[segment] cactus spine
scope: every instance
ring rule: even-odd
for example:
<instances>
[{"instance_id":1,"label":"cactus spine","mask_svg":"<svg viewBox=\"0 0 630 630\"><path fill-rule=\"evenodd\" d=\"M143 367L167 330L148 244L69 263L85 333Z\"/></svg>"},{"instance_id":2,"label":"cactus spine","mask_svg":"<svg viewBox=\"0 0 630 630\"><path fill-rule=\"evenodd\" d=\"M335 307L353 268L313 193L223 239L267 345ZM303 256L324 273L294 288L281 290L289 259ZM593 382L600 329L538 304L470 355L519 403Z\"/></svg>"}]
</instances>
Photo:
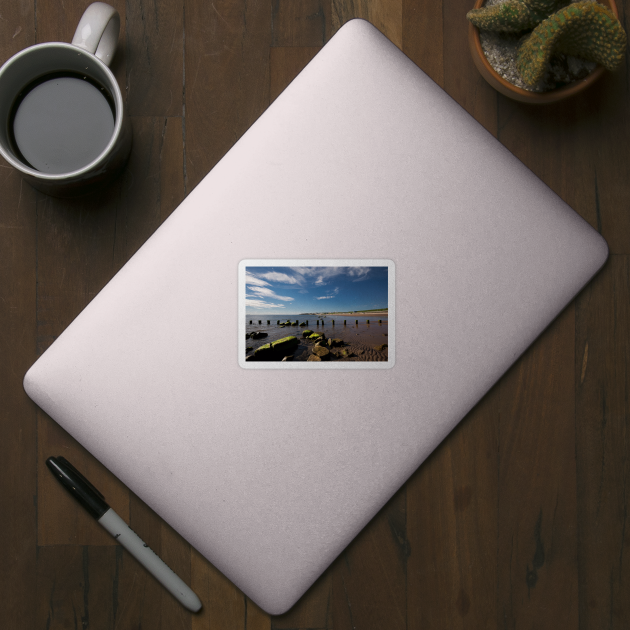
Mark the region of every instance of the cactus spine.
<instances>
[{"instance_id":1,"label":"cactus spine","mask_svg":"<svg viewBox=\"0 0 630 630\"><path fill-rule=\"evenodd\" d=\"M614 14L607 8L597 3L586 0L568 5L541 22L524 41L519 50L517 61L517 68L523 79L528 85L533 85L542 79L547 69L550 58L555 53L568 54L598 63L610 70L616 69L620 64L624 55L627 41L626 34Z\"/></svg>"},{"instance_id":2,"label":"cactus spine","mask_svg":"<svg viewBox=\"0 0 630 630\"><path fill-rule=\"evenodd\" d=\"M567 4L567 0L508 0L501 3L469 11L466 17L479 29L498 32L515 33L534 28L548 16L561 7Z\"/></svg>"}]
</instances>

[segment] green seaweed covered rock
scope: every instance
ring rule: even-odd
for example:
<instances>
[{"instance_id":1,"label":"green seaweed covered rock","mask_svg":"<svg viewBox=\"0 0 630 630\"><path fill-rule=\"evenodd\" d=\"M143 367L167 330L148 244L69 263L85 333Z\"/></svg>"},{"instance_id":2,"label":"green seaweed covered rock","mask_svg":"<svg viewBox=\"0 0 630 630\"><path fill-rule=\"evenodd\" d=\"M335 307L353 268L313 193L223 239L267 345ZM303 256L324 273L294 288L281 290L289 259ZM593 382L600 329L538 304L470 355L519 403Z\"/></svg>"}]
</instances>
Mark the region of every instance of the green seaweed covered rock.
<instances>
[{"instance_id":1,"label":"green seaweed covered rock","mask_svg":"<svg viewBox=\"0 0 630 630\"><path fill-rule=\"evenodd\" d=\"M289 354L298 346L299 342L296 336L289 336L284 338L283 338L276 341L271 344L272 349L274 354L280 355L284 355Z\"/></svg>"},{"instance_id":2,"label":"green seaweed covered rock","mask_svg":"<svg viewBox=\"0 0 630 630\"><path fill-rule=\"evenodd\" d=\"M323 336L319 333L313 333L307 338L314 340L321 338Z\"/></svg>"},{"instance_id":3,"label":"green seaweed covered rock","mask_svg":"<svg viewBox=\"0 0 630 630\"><path fill-rule=\"evenodd\" d=\"M482 30L510 33L515 33L531 29L535 27L555 11L567 4L567 0L508 0L501 3L469 11L467 17L470 22Z\"/></svg>"},{"instance_id":4,"label":"green seaweed covered rock","mask_svg":"<svg viewBox=\"0 0 630 630\"><path fill-rule=\"evenodd\" d=\"M271 358L273 354L273 351L270 343L258 347L254 352L253 357L257 360L265 360Z\"/></svg>"},{"instance_id":5,"label":"green seaweed covered rock","mask_svg":"<svg viewBox=\"0 0 630 630\"><path fill-rule=\"evenodd\" d=\"M302 331L302 337L304 338L308 337L313 334L314 334L312 330L307 330L309 329Z\"/></svg>"},{"instance_id":6,"label":"green seaweed covered rock","mask_svg":"<svg viewBox=\"0 0 630 630\"><path fill-rule=\"evenodd\" d=\"M563 53L598 63L609 70L614 70L620 65L625 53L627 42L626 34L616 17L609 9L597 3L584 0L565 7L539 24L525 40L519 49L517 60L517 68L523 79L528 85L534 85L543 78L547 70L550 59L554 53Z\"/></svg>"}]
</instances>

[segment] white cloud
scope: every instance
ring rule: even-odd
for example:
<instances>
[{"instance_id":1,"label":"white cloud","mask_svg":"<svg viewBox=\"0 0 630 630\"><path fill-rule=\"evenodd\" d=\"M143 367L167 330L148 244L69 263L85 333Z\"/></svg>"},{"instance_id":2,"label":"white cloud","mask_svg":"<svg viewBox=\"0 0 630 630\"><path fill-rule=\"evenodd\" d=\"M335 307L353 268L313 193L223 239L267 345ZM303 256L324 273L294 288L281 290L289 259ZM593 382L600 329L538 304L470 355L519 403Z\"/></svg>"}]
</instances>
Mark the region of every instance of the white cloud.
<instances>
[{"instance_id":1,"label":"white cloud","mask_svg":"<svg viewBox=\"0 0 630 630\"><path fill-rule=\"evenodd\" d=\"M288 274L277 272L268 272L263 274L258 277L268 280L272 282L278 282L288 284L298 284L298 281L295 277L287 275Z\"/></svg>"},{"instance_id":2,"label":"white cloud","mask_svg":"<svg viewBox=\"0 0 630 630\"><path fill-rule=\"evenodd\" d=\"M370 269L369 267L353 267L348 269L348 276L352 277L354 282L361 281L367 279Z\"/></svg>"},{"instance_id":3,"label":"white cloud","mask_svg":"<svg viewBox=\"0 0 630 630\"><path fill-rule=\"evenodd\" d=\"M326 299L331 299L335 297L339 292L340 291L339 287L337 287L333 290L331 292L330 290L328 295L319 297L315 297L315 299L319 300Z\"/></svg>"},{"instance_id":4,"label":"white cloud","mask_svg":"<svg viewBox=\"0 0 630 630\"><path fill-rule=\"evenodd\" d=\"M246 270L246 279L245 281L247 285L254 286L270 286L270 283L254 275L250 272Z\"/></svg>"},{"instance_id":5,"label":"white cloud","mask_svg":"<svg viewBox=\"0 0 630 630\"><path fill-rule=\"evenodd\" d=\"M256 299L251 298L247 297L245 301L246 304L246 308L258 309L279 308L285 308L285 304L275 304Z\"/></svg>"},{"instance_id":6,"label":"white cloud","mask_svg":"<svg viewBox=\"0 0 630 630\"><path fill-rule=\"evenodd\" d=\"M348 276L353 281L359 281L367 279L370 271L370 267L338 267L330 266L328 267L291 267L292 271L300 275L306 279L314 279L314 285L321 286L327 284L329 280L337 276L344 275Z\"/></svg>"},{"instance_id":7,"label":"white cloud","mask_svg":"<svg viewBox=\"0 0 630 630\"><path fill-rule=\"evenodd\" d=\"M277 300L286 301L293 301L294 299L293 297L285 296L281 296L277 295L274 291L265 287L255 286L248 286L249 290L254 293L258 296L262 296L272 298Z\"/></svg>"}]
</instances>

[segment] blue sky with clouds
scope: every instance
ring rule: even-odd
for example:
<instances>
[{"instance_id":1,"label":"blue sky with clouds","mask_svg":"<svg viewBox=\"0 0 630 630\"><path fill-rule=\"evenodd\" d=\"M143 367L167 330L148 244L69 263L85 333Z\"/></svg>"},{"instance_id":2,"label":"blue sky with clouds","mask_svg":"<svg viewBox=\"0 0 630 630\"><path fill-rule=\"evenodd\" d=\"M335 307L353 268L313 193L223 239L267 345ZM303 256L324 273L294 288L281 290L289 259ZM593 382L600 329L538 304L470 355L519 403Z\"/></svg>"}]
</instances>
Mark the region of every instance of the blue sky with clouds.
<instances>
[{"instance_id":1,"label":"blue sky with clouds","mask_svg":"<svg viewBox=\"0 0 630 630\"><path fill-rule=\"evenodd\" d=\"M388 267L327 267L246 267L246 313L275 314L297 314L311 312L337 312L388 307Z\"/></svg>"}]
</instances>

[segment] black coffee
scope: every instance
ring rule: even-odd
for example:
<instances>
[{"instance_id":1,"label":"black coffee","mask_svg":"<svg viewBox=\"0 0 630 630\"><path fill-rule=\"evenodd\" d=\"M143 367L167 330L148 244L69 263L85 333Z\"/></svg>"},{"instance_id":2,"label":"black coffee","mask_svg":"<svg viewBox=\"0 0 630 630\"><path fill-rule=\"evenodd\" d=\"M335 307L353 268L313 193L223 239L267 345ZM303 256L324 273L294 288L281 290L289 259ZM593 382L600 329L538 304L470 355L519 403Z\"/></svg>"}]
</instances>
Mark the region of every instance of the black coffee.
<instances>
[{"instance_id":1,"label":"black coffee","mask_svg":"<svg viewBox=\"0 0 630 630\"><path fill-rule=\"evenodd\" d=\"M56 74L41 78L27 86L18 97L14 106L11 129L16 152L23 161L38 171L53 174L69 173L85 166L98 157L106 147L112 137L114 129L114 109L111 97L105 88L80 75L68 74Z\"/></svg>"}]
</instances>

